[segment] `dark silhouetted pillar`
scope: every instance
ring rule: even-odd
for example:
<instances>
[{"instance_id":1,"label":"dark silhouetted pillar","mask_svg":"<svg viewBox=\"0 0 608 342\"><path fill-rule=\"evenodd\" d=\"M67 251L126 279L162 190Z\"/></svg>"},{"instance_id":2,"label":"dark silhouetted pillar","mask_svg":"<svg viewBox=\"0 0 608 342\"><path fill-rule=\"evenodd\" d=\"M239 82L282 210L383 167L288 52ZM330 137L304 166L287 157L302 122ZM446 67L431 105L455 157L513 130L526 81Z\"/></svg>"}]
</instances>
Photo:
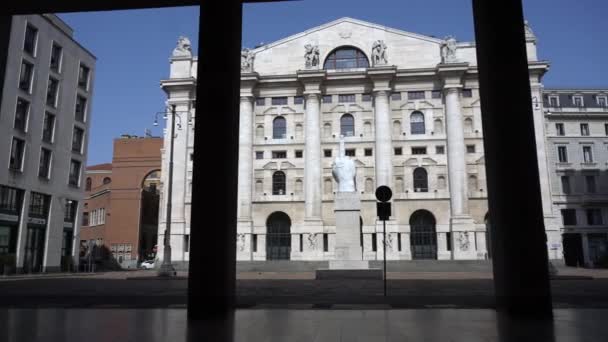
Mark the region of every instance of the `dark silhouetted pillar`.
<instances>
[{"instance_id":1,"label":"dark silhouetted pillar","mask_svg":"<svg viewBox=\"0 0 608 342\"><path fill-rule=\"evenodd\" d=\"M529 77L524 35L524 26L521 0L495 1L473 0L477 55L479 75L485 157L488 188L489 214L492 225L492 242L495 290L498 310L513 316L525 316L552 317L552 308L548 270L548 260L542 208Z\"/></svg>"},{"instance_id":2,"label":"dark silhouetted pillar","mask_svg":"<svg viewBox=\"0 0 608 342\"><path fill-rule=\"evenodd\" d=\"M201 1L200 11L195 128L193 167L193 177L188 294L188 315L189 319L220 318L234 309L236 278L236 238L239 108L242 7L240 0Z\"/></svg>"},{"instance_id":3,"label":"dark silhouetted pillar","mask_svg":"<svg viewBox=\"0 0 608 342\"><path fill-rule=\"evenodd\" d=\"M8 15L0 15L0 106L2 102L6 70L9 48L10 35L12 23L12 16Z\"/></svg>"}]
</instances>

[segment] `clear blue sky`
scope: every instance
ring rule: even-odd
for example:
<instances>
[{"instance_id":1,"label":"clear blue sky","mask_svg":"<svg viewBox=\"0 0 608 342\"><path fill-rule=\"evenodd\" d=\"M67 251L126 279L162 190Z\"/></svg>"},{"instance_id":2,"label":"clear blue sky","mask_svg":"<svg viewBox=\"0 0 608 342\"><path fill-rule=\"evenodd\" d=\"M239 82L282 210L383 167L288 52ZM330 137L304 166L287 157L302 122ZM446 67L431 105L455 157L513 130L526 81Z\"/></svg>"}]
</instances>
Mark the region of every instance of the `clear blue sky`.
<instances>
[{"instance_id":1,"label":"clear blue sky","mask_svg":"<svg viewBox=\"0 0 608 342\"><path fill-rule=\"evenodd\" d=\"M75 38L98 57L96 74L89 148L89 165L111 161L113 139L125 133L143 135L146 128L152 129L153 134L160 135L160 129L152 126L155 112L163 110L165 97L159 86L159 80L168 77L168 59L179 35L191 36L194 51L197 51L198 7L177 8L127 11L78 13L60 15L75 31ZM304 0L287 3L246 4L244 10L243 45L251 47L260 42L270 42L341 17L347 16L417 33L442 37L451 34L461 41L474 41L471 0ZM539 40L539 58L551 61L551 69L544 80L546 87L608 87L608 45L606 41L608 22L604 17L608 11L608 0L524 0L525 14Z\"/></svg>"}]
</instances>

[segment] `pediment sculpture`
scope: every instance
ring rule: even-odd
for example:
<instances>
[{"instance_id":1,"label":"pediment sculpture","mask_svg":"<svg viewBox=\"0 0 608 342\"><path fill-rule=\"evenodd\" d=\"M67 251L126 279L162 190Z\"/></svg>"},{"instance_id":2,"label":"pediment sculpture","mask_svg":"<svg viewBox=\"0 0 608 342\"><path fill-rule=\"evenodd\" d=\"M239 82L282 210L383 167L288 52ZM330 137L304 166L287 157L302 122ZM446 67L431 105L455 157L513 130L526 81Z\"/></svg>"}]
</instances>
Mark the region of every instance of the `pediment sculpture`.
<instances>
[{"instance_id":1,"label":"pediment sculpture","mask_svg":"<svg viewBox=\"0 0 608 342\"><path fill-rule=\"evenodd\" d=\"M372 62L373 66L377 66L386 65L388 64L387 47L383 40L379 40L375 41L372 47Z\"/></svg>"},{"instance_id":2,"label":"pediment sculpture","mask_svg":"<svg viewBox=\"0 0 608 342\"><path fill-rule=\"evenodd\" d=\"M241 72L253 72L254 70L253 68L255 55L250 49L246 48L241 51Z\"/></svg>"},{"instance_id":3,"label":"pediment sculpture","mask_svg":"<svg viewBox=\"0 0 608 342\"><path fill-rule=\"evenodd\" d=\"M190 57L192 56L191 43L188 37L180 36L177 41L177 45L174 49L172 55L175 57L185 56Z\"/></svg>"},{"instance_id":4,"label":"pediment sculpture","mask_svg":"<svg viewBox=\"0 0 608 342\"><path fill-rule=\"evenodd\" d=\"M308 44L304 46L305 50L305 68L308 69L315 69L319 67L319 50L318 45L314 45Z\"/></svg>"},{"instance_id":5,"label":"pediment sculpture","mask_svg":"<svg viewBox=\"0 0 608 342\"><path fill-rule=\"evenodd\" d=\"M452 36L447 36L444 40L441 45L441 53L442 63L446 64L449 63L458 63L456 56L457 43L456 39Z\"/></svg>"}]
</instances>

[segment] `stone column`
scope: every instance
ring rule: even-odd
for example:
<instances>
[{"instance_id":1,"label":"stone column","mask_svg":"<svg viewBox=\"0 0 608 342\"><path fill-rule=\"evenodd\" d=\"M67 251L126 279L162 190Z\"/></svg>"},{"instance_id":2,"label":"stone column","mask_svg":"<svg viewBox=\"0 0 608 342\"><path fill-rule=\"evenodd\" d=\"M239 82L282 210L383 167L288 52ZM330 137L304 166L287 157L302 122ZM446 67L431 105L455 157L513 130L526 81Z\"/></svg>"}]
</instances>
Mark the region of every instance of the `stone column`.
<instances>
[{"instance_id":1,"label":"stone column","mask_svg":"<svg viewBox=\"0 0 608 342\"><path fill-rule=\"evenodd\" d=\"M392 149L390 117L389 94L390 94L388 90L379 90L374 91L375 111L375 160L376 182L376 187L383 185L391 187L392 173L392 167L391 163L392 157Z\"/></svg>"},{"instance_id":2,"label":"stone column","mask_svg":"<svg viewBox=\"0 0 608 342\"><path fill-rule=\"evenodd\" d=\"M305 219L312 221L321 220L322 191L321 176L321 152L320 129L320 93L314 92L312 93L307 93L305 98L306 102L305 123L305 151L304 155L305 161L305 177L304 181L305 189Z\"/></svg>"},{"instance_id":3,"label":"stone column","mask_svg":"<svg viewBox=\"0 0 608 342\"><path fill-rule=\"evenodd\" d=\"M452 217L459 216L468 215L468 195L466 178L467 176L466 168L463 123L460 100L459 87L446 87L445 92L445 98L447 130L447 152L450 195L451 213Z\"/></svg>"},{"instance_id":4,"label":"stone column","mask_svg":"<svg viewBox=\"0 0 608 342\"><path fill-rule=\"evenodd\" d=\"M240 101L239 147L238 184L238 196L239 202L237 215L239 222L244 221L251 221L252 182L252 158L253 150L252 146L253 136L253 98L250 96L241 96Z\"/></svg>"}]
</instances>

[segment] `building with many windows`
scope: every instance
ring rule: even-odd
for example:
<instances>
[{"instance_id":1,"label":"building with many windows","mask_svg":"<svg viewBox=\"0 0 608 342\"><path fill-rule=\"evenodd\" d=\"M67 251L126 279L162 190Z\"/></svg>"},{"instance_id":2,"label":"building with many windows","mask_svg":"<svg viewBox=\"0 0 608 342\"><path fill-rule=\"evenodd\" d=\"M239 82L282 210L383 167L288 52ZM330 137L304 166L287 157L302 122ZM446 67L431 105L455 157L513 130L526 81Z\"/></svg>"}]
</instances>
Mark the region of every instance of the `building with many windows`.
<instances>
[{"instance_id":1,"label":"building with many windows","mask_svg":"<svg viewBox=\"0 0 608 342\"><path fill-rule=\"evenodd\" d=\"M334 200L338 186L331 174L331 165L338 152L340 137L344 136L346 152L356 163L356 187L362 202L359 228L364 259L381 259L386 245L388 260L427 259L487 259L492 253L488 238L491 233L487 203L483 137L475 45L471 42L458 42L453 38L439 39L349 18L342 18L242 53L238 195L237 260L325 260L334 258L335 234ZM195 81L197 58L191 54L187 40L181 37L171 59L169 79L160 81L171 105L176 105L182 125L175 138L175 148L171 242L173 261L188 261L190 231L200 227L190 227L193 133L194 122ZM542 78L549 68L549 63L538 59L535 34L526 24L526 37L534 115L545 227L548 239L547 246L550 258L562 258L560 218L552 203L542 97L543 91ZM375 190L381 184L393 189L392 212L384 240L381 220L377 221ZM164 230L164 217L161 213L160 232ZM169 167L165 155L162 168Z\"/></svg>"},{"instance_id":2,"label":"building with many windows","mask_svg":"<svg viewBox=\"0 0 608 342\"><path fill-rule=\"evenodd\" d=\"M547 129L547 145L551 175L551 185L554 203L557 211L561 213L562 224L564 257L567 264L573 266L608 266L608 176L606 172L608 168L608 89L545 89L543 99Z\"/></svg>"},{"instance_id":3,"label":"building with many windows","mask_svg":"<svg viewBox=\"0 0 608 342\"><path fill-rule=\"evenodd\" d=\"M26 272L55 271L70 264L75 249L74 242L79 230L83 193L82 175L86 161L93 79L96 58L73 38L73 30L54 14L12 16L10 39L5 78L2 90L2 106L0 110L0 145L3 149L0 155L0 253L10 268Z\"/></svg>"}]
</instances>

